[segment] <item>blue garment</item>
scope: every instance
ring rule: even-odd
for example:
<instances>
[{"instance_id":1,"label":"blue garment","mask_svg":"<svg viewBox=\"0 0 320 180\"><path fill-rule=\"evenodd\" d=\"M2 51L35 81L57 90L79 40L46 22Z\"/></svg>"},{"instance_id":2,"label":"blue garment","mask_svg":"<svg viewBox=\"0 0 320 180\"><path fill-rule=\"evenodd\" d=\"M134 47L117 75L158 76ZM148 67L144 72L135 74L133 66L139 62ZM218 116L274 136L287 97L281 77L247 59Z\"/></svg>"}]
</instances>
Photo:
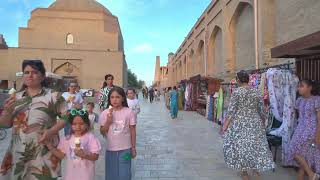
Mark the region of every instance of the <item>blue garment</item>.
<instances>
[{"instance_id":1,"label":"blue garment","mask_svg":"<svg viewBox=\"0 0 320 180\"><path fill-rule=\"evenodd\" d=\"M178 92L176 90L172 90L170 93L170 109L171 117L173 118L177 118L178 110Z\"/></svg>"},{"instance_id":2,"label":"blue garment","mask_svg":"<svg viewBox=\"0 0 320 180\"><path fill-rule=\"evenodd\" d=\"M72 131L71 128L71 124L68 122L67 122L64 127L64 132L65 136L67 136L71 135Z\"/></svg>"},{"instance_id":3,"label":"blue garment","mask_svg":"<svg viewBox=\"0 0 320 180\"><path fill-rule=\"evenodd\" d=\"M106 175L106 180L131 180L131 149L126 149L128 150L114 151L106 151L105 163L106 163L105 171Z\"/></svg>"},{"instance_id":4,"label":"blue garment","mask_svg":"<svg viewBox=\"0 0 320 180\"><path fill-rule=\"evenodd\" d=\"M213 95L210 95L210 101L208 111L208 120L213 121L213 116L214 102Z\"/></svg>"}]
</instances>

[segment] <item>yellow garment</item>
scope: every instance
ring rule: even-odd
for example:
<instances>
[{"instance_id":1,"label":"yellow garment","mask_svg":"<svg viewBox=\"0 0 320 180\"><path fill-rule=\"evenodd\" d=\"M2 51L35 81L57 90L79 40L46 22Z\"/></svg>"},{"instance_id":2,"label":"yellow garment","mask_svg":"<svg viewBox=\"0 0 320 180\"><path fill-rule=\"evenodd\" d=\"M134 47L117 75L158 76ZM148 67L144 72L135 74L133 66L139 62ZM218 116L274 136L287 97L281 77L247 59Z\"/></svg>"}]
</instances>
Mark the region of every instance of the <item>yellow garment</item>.
<instances>
[{"instance_id":1,"label":"yellow garment","mask_svg":"<svg viewBox=\"0 0 320 180\"><path fill-rule=\"evenodd\" d=\"M183 92L182 90L179 90L178 95L178 106L179 110L183 110L183 95L184 97Z\"/></svg>"}]
</instances>

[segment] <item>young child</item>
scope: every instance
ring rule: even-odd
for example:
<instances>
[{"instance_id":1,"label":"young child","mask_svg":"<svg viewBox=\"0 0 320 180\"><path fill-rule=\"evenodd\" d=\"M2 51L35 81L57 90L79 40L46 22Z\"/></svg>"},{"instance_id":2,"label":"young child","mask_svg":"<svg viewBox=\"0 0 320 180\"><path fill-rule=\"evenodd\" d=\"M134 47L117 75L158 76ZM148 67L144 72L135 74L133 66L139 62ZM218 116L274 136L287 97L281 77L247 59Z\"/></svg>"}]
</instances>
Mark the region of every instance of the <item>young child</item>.
<instances>
[{"instance_id":1,"label":"young child","mask_svg":"<svg viewBox=\"0 0 320 180\"><path fill-rule=\"evenodd\" d=\"M72 180L76 179L87 180L91 180L95 178L95 161L98 160L100 149L101 151L101 146L99 141L93 134L89 132L90 122L88 116L88 112L84 110L70 109L69 119L70 123L72 132L71 136L67 138L65 137L61 140L57 148L53 146L52 142L46 142L46 146L52 153L55 156L61 160L66 158L66 168L64 178L64 180Z\"/></svg>"},{"instance_id":2,"label":"young child","mask_svg":"<svg viewBox=\"0 0 320 180\"><path fill-rule=\"evenodd\" d=\"M94 103L90 102L88 104L87 102L87 107L86 107L88 112L88 116L90 121L90 126L91 124L90 129L93 130L94 130L94 127L95 123L98 123L99 117L99 115L95 113L94 114L94 110L95 106Z\"/></svg>"},{"instance_id":3,"label":"young child","mask_svg":"<svg viewBox=\"0 0 320 180\"><path fill-rule=\"evenodd\" d=\"M299 84L299 94L302 96L297 99L296 104L296 108L298 111L299 116L298 121L299 122L295 130L289 145L290 149L288 156L289 161L293 161L293 164L299 168L297 179L301 180L305 179L305 176L308 176L308 179L316 180L320 179L320 97L313 95L313 93L315 86L315 82L308 80L302 80Z\"/></svg>"},{"instance_id":4,"label":"young child","mask_svg":"<svg viewBox=\"0 0 320 180\"><path fill-rule=\"evenodd\" d=\"M127 100L129 108L133 111L136 115L140 113L140 107L138 99L136 97L136 93L135 89L131 88L130 88L128 89L127 90Z\"/></svg>"},{"instance_id":5,"label":"young child","mask_svg":"<svg viewBox=\"0 0 320 180\"><path fill-rule=\"evenodd\" d=\"M102 135L106 137L107 141L106 162L106 180L131 180L131 159L136 157L136 116L134 112L128 107L127 99L125 93L123 89L119 87L114 87L109 93L107 109L102 112L99 122L101 126L100 131Z\"/></svg>"}]
</instances>

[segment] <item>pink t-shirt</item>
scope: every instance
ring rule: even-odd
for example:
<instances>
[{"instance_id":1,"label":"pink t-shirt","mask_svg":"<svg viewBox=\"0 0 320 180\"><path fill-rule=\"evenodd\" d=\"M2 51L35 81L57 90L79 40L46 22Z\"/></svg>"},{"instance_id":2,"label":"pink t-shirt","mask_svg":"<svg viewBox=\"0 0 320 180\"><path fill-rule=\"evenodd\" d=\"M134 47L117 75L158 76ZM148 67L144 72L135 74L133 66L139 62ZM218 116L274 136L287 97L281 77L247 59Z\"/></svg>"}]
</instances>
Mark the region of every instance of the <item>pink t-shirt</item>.
<instances>
[{"instance_id":1,"label":"pink t-shirt","mask_svg":"<svg viewBox=\"0 0 320 180\"><path fill-rule=\"evenodd\" d=\"M117 151L129 149L132 147L131 141L130 126L131 125L136 125L137 122L135 113L129 108L125 107L118 111L113 111L113 122L110 126L109 130L106 136L107 140L107 150L112 151ZM101 126L104 126L107 120L107 114L109 110L105 109L101 114L99 122Z\"/></svg>"},{"instance_id":2,"label":"pink t-shirt","mask_svg":"<svg viewBox=\"0 0 320 180\"><path fill-rule=\"evenodd\" d=\"M95 163L94 161L86 160L80 158L76 156L74 152L75 146L75 138L73 134L70 138L68 138L64 137L60 142L57 148L65 154L66 162L66 173L64 177L64 180L73 180L77 179L86 180L91 180L95 178ZM81 137L80 138L81 145L79 146L87 153L92 153L99 154L101 149L101 145L99 141L93 134L88 132Z\"/></svg>"}]
</instances>

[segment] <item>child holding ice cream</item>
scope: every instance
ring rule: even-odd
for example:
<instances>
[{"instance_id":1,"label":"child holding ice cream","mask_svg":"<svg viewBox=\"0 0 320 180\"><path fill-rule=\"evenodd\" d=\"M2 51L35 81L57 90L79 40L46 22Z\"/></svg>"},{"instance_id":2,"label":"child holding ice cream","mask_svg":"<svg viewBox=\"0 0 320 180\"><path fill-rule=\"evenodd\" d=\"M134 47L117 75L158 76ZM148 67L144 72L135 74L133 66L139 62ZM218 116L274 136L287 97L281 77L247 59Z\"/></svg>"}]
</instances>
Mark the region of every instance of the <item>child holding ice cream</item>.
<instances>
[{"instance_id":1,"label":"child holding ice cream","mask_svg":"<svg viewBox=\"0 0 320 180\"><path fill-rule=\"evenodd\" d=\"M122 88L118 87L114 87L109 93L107 109L102 112L99 123L101 127L100 130L101 134L106 137L107 141L106 162L106 180L131 180L131 159L136 157L137 154L136 149L136 115L128 106L127 100L125 92Z\"/></svg>"},{"instance_id":2,"label":"child holding ice cream","mask_svg":"<svg viewBox=\"0 0 320 180\"><path fill-rule=\"evenodd\" d=\"M72 180L76 179L87 180L93 180L95 177L95 161L98 160L99 155L101 148L99 140L90 132L90 121L88 116L88 112L84 110L71 109L69 113L69 120L71 125L72 133L70 137L64 137L60 142L57 148L54 147L50 141L46 142L46 146L52 153L54 155L61 160L65 158L66 160L66 169L65 174L63 180Z\"/></svg>"}]
</instances>

